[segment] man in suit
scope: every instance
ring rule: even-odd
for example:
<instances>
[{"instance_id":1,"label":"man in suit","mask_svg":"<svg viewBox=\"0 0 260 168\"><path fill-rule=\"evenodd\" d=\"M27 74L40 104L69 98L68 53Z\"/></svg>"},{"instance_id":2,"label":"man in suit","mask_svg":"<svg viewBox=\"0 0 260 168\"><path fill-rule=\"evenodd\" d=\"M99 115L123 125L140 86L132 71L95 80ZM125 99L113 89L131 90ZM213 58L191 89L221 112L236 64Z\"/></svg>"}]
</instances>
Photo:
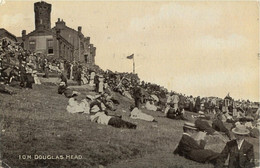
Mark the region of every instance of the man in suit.
<instances>
[{"instance_id":1,"label":"man in suit","mask_svg":"<svg viewBox=\"0 0 260 168\"><path fill-rule=\"evenodd\" d=\"M251 132L243 125L237 125L236 127L232 129L232 131L237 139L232 140L228 142L227 143L225 147L221 153L220 156L217 161L216 168L222 168L224 164L224 163L227 159L229 156L228 167L229 168L252 168L255 166L254 163L254 152L253 145L248 142L244 139L246 135L247 135Z\"/></svg>"},{"instance_id":2,"label":"man in suit","mask_svg":"<svg viewBox=\"0 0 260 168\"><path fill-rule=\"evenodd\" d=\"M183 131L184 131L183 135L177 147L174 152L174 154L177 154L191 160L202 163L210 163L215 164L217 158L218 158L219 155L220 154L204 148L206 144L206 142L203 137L199 140L196 140L192 137L196 135L197 133L197 129L195 126L195 124L186 122L183 127Z\"/></svg>"}]
</instances>

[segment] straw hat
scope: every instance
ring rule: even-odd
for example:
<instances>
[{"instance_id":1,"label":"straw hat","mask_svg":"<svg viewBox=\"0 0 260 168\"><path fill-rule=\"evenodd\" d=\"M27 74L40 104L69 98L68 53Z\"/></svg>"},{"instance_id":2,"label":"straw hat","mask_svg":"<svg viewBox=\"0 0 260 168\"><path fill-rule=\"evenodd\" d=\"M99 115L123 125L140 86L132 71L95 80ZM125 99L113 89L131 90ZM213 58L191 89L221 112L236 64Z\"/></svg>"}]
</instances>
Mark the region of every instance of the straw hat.
<instances>
[{"instance_id":1,"label":"straw hat","mask_svg":"<svg viewBox=\"0 0 260 168\"><path fill-rule=\"evenodd\" d=\"M193 130L197 130L197 129L194 123L186 122L185 121L183 128L192 129Z\"/></svg>"},{"instance_id":2,"label":"straw hat","mask_svg":"<svg viewBox=\"0 0 260 168\"><path fill-rule=\"evenodd\" d=\"M232 132L239 135L246 135L250 133L250 131L243 125L236 125L236 127L232 129Z\"/></svg>"}]
</instances>

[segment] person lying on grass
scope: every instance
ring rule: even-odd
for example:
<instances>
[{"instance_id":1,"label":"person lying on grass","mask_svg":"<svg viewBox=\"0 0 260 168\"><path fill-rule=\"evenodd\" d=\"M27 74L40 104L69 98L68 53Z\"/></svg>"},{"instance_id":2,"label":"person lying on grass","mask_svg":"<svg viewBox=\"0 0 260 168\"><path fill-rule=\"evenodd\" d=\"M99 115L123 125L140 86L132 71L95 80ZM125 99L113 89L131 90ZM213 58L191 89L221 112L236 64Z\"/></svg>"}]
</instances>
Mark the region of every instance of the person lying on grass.
<instances>
[{"instance_id":1,"label":"person lying on grass","mask_svg":"<svg viewBox=\"0 0 260 168\"><path fill-rule=\"evenodd\" d=\"M130 118L134 119L138 119L146 121L155 122L157 122L154 118L153 116L143 113L141 110L136 107L133 108L133 106L130 107L131 112L130 114Z\"/></svg>"},{"instance_id":2,"label":"person lying on grass","mask_svg":"<svg viewBox=\"0 0 260 168\"><path fill-rule=\"evenodd\" d=\"M111 127L121 128L136 129L137 126L134 124L127 121L124 121L124 120L120 118L122 117L115 116L111 116L106 114L108 113L101 111L100 112L92 113L90 113L90 120L93 122L95 122L99 124L108 125L113 126Z\"/></svg>"},{"instance_id":3,"label":"person lying on grass","mask_svg":"<svg viewBox=\"0 0 260 168\"><path fill-rule=\"evenodd\" d=\"M90 115L89 119L93 122L94 122L105 125L110 125L117 128L123 128L136 129L137 126L136 125L126 121L122 120L122 116L110 115L109 116L107 110L106 112L106 107L102 102L98 101L98 98L101 96L99 95L94 96L88 95L87 94L87 99L84 99L89 103L90 111L89 109Z\"/></svg>"},{"instance_id":4,"label":"person lying on grass","mask_svg":"<svg viewBox=\"0 0 260 168\"><path fill-rule=\"evenodd\" d=\"M83 113L90 114L92 112L96 112L101 111L106 109L105 105L97 99L101 96L99 95L94 95L96 96L88 95L85 97L87 98L80 101L77 100L77 94L75 94L69 99L68 103L67 110L69 113Z\"/></svg>"},{"instance_id":5,"label":"person lying on grass","mask_svg":"<svg viewBox=\"0 0 260 168\"><path fill-rule=\"evenodd\" d=\"M217 159L219 155L219 153L213 152L214 151L208 149L204 149L204 148L206 144L205 138L206 134L202 132L197 133L197 129L193 123L185 122L183 129L184 132L182 137L177 147L174 152L174 154L177 154L191 160L202 163L210 163L215 164ZM198 138L192 138L196 136Z\"/></svg>"}]
</instances>

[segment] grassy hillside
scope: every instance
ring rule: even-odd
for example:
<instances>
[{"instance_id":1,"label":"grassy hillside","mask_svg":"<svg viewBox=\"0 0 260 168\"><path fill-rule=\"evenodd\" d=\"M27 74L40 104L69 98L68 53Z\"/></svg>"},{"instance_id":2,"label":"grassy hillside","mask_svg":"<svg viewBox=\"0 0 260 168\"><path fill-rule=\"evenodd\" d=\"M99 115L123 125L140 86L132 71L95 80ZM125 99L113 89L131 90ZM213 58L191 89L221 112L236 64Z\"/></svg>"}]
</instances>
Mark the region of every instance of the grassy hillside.
<instances>
[{"instance_id":1,"label":"grassy hillside","mask_svg":"<svg viewBox=\"0 0 260 168\"><path fill-rule=\"evenodd\" d=\"M47 168L72 167L80 168L89 167L167 167L172 167L181 165L185 168L192 167L213 167L210 165L205 165L190 161L178 156L174 156L172 153L181 138L183 121L175 121L162 117L162 113L143 110L145 112L154 116L159 123L152 123L139 120L133 120L129 118L129 107L132 102L126 98L116 94L116 98L120 101L120 105L115 113L123 115L123 119L138 124L137 130L120 129L95 123L89 122L87 114L69 114L66 110L68 100L65 96L57 94L57 86L45 85L34 86L33 90L17 89L17 94L12 96L8 95L0 94L0 100L1 144L1 160L9 165L13 168L38 168L43 167ZM34 155L43 155L60 156L73 155L73 156L61 159L60 157L53 159L34 159ZM82 94L79 98L84 98L85 94L91 91L87 89L81 89ZM22 159L18 156L27 155L27 159ZM253 139L254 143L257 143L258 139ZM76 155L80 157L75 159Z\"/></svg>"}]
</instances>

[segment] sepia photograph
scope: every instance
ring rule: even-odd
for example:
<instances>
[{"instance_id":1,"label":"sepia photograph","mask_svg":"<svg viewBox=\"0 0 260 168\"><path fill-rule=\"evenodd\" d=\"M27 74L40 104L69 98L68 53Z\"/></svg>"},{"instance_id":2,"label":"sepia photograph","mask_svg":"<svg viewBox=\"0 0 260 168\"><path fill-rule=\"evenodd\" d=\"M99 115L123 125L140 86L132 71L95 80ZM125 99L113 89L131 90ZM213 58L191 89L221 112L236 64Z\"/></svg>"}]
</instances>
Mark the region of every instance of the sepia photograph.
<instances>
[{"instance_id":1,"label":"sepia photograph","mask_svg":"<svg viewBox=\"0 0 260 168\"><path fill-rule=\"evenodd\" d=\"M93 0L0 0L0 168L260 168L259 151L260 115L260 91L259 87L260 67L260 1L211 0L201 1L189 0L185 1L175 0L168 1L144 0L133 1L125 0L107 0L103 1Z\"/></svg>"}]
</instances>

